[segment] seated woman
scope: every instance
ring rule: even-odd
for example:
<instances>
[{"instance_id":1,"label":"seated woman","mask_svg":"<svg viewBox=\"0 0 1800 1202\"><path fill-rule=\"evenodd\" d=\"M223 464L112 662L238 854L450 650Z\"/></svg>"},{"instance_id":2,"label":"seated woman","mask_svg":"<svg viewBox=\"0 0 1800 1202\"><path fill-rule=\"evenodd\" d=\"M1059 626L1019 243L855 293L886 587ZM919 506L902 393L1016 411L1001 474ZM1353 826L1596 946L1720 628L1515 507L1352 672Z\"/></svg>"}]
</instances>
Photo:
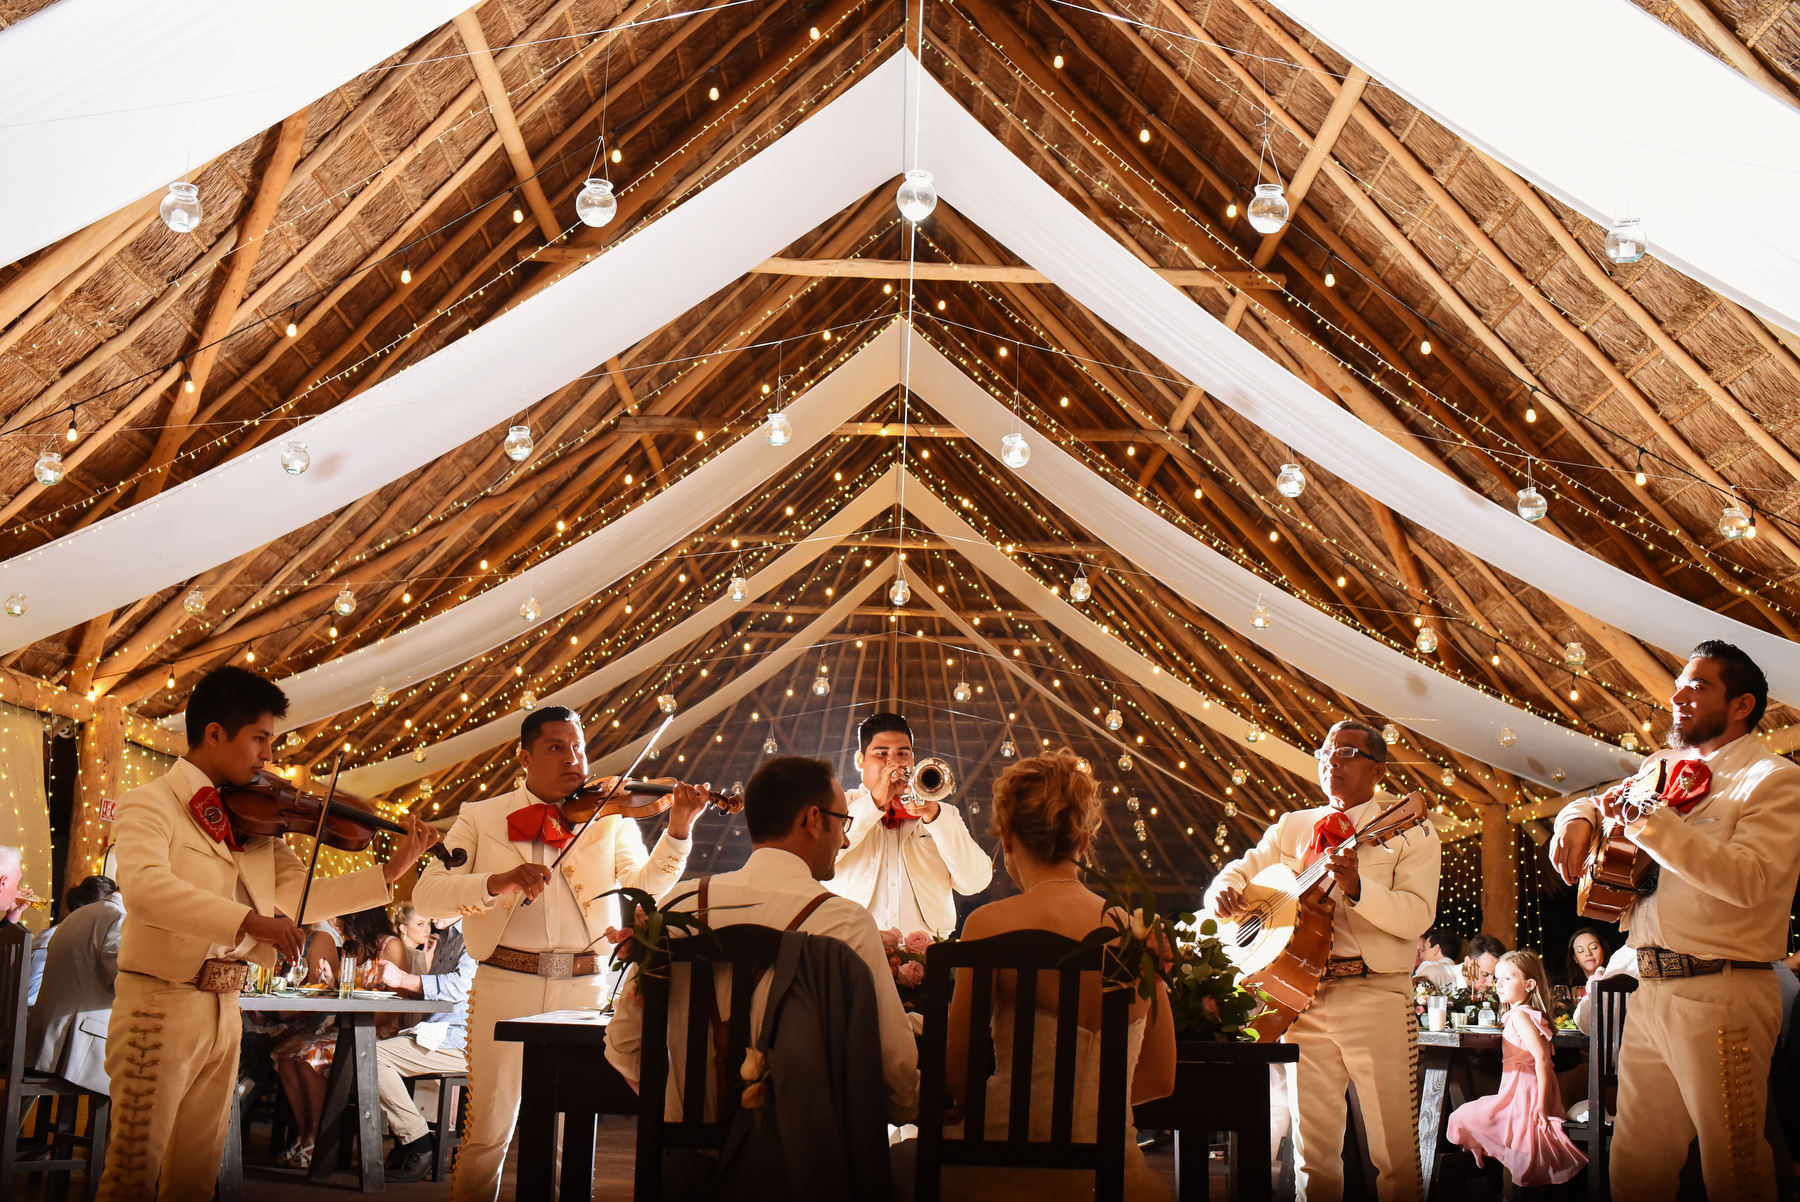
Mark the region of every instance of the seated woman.
<instances>
[{"instance_id":1,"label":"seated woman","mask_svg":"<svg viewBox=\"0 0 1800 1202\"><path fill-rule=\"evenodd\" d=\"M1007 871L1021 893L976 909L965 923L962 939L973 940L1021 930L1046 930L1079 940L1106 921L1106 901L1082 883L1078 874L1101 820L1101 803L1093 777L1079 768L1073 751L1065 749L1022 760L1006 771L994 785L993 832L1000 837ZM991 1015L972 1015L969 973L959 973L948 1018L947 1085L959 1104L967 1093L966 1069L971 1023L988 1021L993 1035L997 1070L988 1083L986 1124L989 1138L1006 1136L1014 995L1009 973L999 975ZM1153 1002L1134 997L1129 1020L1128 1098L1134 1104L1169 1095L1175 1084L1175 1043L1168 996L1159 982ZM1041 1201L1090 1196L1091 1176L1056 1170L945 1169L945 1197L997 1202L1005 1197ZM1074 1135L1077 1141L1095 1139L1099 1057L1100 982L1092 977L1083 981L1076 1060ZM1049 1139L1056 1016L1054 977L1047 975L1039 987L1030 1120L1032 1139ZM1169 1196L1143 1159L1127 1115L1126 1197L1136 1202Z\"/></svg>"},{"instance_id":2,"label":"seated woman","mask_svg":"<svg viewBox=\"0 0 1800 1202\"><path fill-rule=\"evenodd\" d=\"M280 1165L304 1169L309 1168L338 1034L334 1020L327 1020L314 1031L294 1036L273 1049L272 1058L297 1125L297 1135L292 1145L277 1159ZM395 934L385 906L377 906L336 919L342 936L341 955L356 958L358 979L350 985L378 987L381 977L378 960L386 960L404 969L407 960L401 941ZM317 934L308 943L309 983L329 986L337 983L338 966L327 959L331 939Z\"/></svg>"},{"instance_id":3,"label":"seated woman","mask_svg":"<svg viewBox=\"0 0 1800 1202\"><path fill-rule=\"evenodd\" d=\"M1495 990L1506 1011L1503 1023L1503 1072L1498 1092L1458 1107L1448 1118L1447 1139L1473 1152L1478 1165L1485 1155L1502 1163L1518 1186L1529 1187L1563 1183L1578 1174L1588 1160L1563 1131L1563 1107L1553 1066L1553 1029L1550 1023L1549 985L1540 959L1531 952L1514 951L1501 956L1495 970Z\"/></svg>"}]
</instances>

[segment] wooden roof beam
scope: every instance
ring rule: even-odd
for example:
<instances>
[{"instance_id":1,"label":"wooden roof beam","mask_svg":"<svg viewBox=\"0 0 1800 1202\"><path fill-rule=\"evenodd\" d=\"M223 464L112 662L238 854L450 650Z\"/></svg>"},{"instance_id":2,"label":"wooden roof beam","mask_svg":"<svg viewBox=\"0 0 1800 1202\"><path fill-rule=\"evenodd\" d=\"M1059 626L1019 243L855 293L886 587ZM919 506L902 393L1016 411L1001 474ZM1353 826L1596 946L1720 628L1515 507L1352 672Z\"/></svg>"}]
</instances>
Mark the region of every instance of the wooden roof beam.
<instances>
[{"instance_id":1,"label":"wooden roof beam","mask_svg":"<svg viewBox=\"0 0 1800 1202\"><path fill-rule=\"evenodd\" d=\"M490 114L513 169L521 191L546 241L554 242L561 236L562 230L537 177L538 173L525 142L507 90L496 67L478 16L472 8L455 15L453 23L467 51L467 58L488 103Z\"/></svg>"}]
</instances>

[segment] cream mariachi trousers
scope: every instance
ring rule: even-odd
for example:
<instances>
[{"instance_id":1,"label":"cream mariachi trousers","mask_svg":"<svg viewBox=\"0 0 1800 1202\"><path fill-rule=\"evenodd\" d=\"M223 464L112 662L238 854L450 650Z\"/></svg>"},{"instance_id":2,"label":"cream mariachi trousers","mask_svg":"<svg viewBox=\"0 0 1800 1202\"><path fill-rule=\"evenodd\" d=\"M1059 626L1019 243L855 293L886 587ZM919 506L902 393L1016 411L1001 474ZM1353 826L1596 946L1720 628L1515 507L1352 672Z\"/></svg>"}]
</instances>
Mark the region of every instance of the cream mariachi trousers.
<instances>
[{"instance_id":1,"label":"cream mariachi trousers","mask_svg":"<svg viewBox=\"0 0 1800 1202\"><path fill-rule=\"evenodd\" d=\"M116 978L114 1004L109 1023L105 1063L111 1082L112 1115L110 1141L98 1196L101 1202L140 1202L153 1196L166 1202L210 1202L215 1191L237 1079L241 1025L237 993L217 994L123 971Z\"/></svg>"},{"instance_id":2,"label":"cream mariachi trousers","mask_svg":"<svg viewBox=\"0 0 1800 1202\"><path fill-rule=\"evenodd\" d=\"M610 972L558 980L502 970L485 964L478 967L470 997L468 1031L469 1097L466 1120L455 1163L453 1191L454 1202L493 1202L498 1197L503 1166L519 1109L524 1045L494 1040L496 1023L549 1011L597 1007L604 1002L612 976Z\"/></svg>"}]
</instances>

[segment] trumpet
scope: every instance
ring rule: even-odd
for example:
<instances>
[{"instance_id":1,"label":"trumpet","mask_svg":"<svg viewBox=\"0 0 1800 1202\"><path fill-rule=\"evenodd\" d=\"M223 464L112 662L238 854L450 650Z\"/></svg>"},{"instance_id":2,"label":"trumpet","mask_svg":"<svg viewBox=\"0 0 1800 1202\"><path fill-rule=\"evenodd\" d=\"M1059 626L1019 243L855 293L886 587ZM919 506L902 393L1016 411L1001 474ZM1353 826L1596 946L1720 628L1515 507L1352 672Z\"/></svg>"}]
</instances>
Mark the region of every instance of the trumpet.
<instances>
[{"instance_id":1,"label":"trumpet","mask_svg":"<svg viewBox=\"0 0 1800 1202\"><path fill-rule=\"evenodd\" d=\"M949 764L941 758L930 757L919 762L907 771L908 791L919 800L934 803L943 801L952 795L955 789L955 780Z\"/></svg>"}]
</instances>

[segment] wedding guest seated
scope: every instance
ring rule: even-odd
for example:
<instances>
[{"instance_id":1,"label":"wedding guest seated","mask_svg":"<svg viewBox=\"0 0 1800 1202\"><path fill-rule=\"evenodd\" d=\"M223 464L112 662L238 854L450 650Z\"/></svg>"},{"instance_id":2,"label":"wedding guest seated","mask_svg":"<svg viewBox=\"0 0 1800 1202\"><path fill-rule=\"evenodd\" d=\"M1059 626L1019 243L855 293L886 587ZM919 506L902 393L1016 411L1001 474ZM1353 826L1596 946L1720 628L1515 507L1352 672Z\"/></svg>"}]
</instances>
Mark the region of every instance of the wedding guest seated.
<instances>
[{"instance_id":1,"label":"wedding guest seated","mask_svg":"<svg viewBox=\"0 0 1800 1202\"><path fill-rule=\"evenodd\" d=\"M435 937L432 921L423 916L409 903L402 902L393 907L392 926L400 945L406 972L413 975L424 975L430 968Z\"/></svg>"},{"instance_id":2,"label":"wedding guest seated","mask_svg":"<svg viewBox=\"0 0 1800 1202\"><path fill-rule=\"evenodd\" d=\"M994 783L993 832L1001 840L1006 871L1021 892L977 909L967 919L962 938L974 940L1020 930L1046 930L1080 940L1106 921L1106 900L1081 882L1080 872L1103 816L1097 784L1070 749L1019 760ZM974 1015L966 972L957 981L948 1018L947 1087L959 1104L967 1093L966 1071L971 1025L978 1021L991 1026L997 1066L986 1087L988 1138L1007 1138L1014 993L1005 975L995 987L991 1014ZM1134 998L1129 1014L1128 1100L1132 1105L1168 1095L1174 1089L1176 1053L1169 999L1160 981L1153 999ZM1044 1202L1092 1196L1092 1176L1056 1169L945 1169L944 1197L984 1202L1013 1198ZM1074 1139L1093 1141L1097 1127L1100 981L1083 979L1077 1040ZM1035 1141L1049 1139L1055 1058L1050 1052L1056 1033L1055 988L1040 982L1032 1066L1030 1134ZM1169 1197L1146 1163L1127 1114L1126 1197L1134 1202Z\"/></svg>"},{"instance_id":3,"label":"wedding guest seated","mask_svg":"<svg viewBox=\"0 0 1800 1202\"><path fill-rule=\"evenodd\" d=\"M338 1034L335 1019L328 1019L310 1032L296 1035L274 1049L273 1060L297 1127L296 1138L276 1162L288 1167L309 1168ZM348 982L354 988L380 981L382 970L373 962L384 959L398 967L405 966L400 941L395 935L385 906L376 906L335 919L342 937L341 957L355 957L358 979ZM314 959L308 983L330 987L338 984L339 965L324 961L320 935L309 941L308 955Z\"/></svg>"},{"instance_id":4,"label":"wedding guest seated","mask_svg":"<svg viewBox=\"0 0 1800 1202\"><path fill-rule=\"evenodd\" d=\"M65 892L63 920L81 908L118 892L118 886L109 876L91 875ZM62 923L55 923L38 933L33 942L30 966L31 976L27 1000L29 1005L36 1005L40 993L49 945Z\"/></svg>"},{"instance_id":5,"label":"wedding guest seated","mask_svg":"<svg viewBox=\"0 0 1800 1202\"><path fill-rule=\"evenodd\" d=\"M61 932L48 953L43 976L43 990L27 1016L26 1053L30 1066L101 1094L109 1093L109 1078L104 1065L108 1027L118 969L118 952L125 909L122 897L109 877L91 877L68 892L72 911L55 929Z\"/></svg>"},{"instance_id":6,"label":"wedding guest seated","mask_svg":"<svg viewBox=\"0 0 1800 1202\"><path fill-rule=\"evenodd\" d=\"M1584 988L1585 992L1576 1004L1573 1017L1577 1027L1585 1033L1591 1033L1591 1011L1592 987L1601 980L1622 975L1636 977L1638 973L1636 949L1628 945L1621 945L1604 962L1598 970L1590 974Z\"/></svg>"},{"instance_id":7,"label":"wedding guest seated","mask_svg":"<svg viewBox=\"0 0 1800 1202\"><path fill-rule=\"evenodd\" d=\"M1479 1165L1484 1155L1502 1163L1517 1186L1530 1187L1563 1183L1578 1174L1588 1160L1563 1131L1563 1107L1553 1066L1553 1029L1550 1018L1550 987L1539 957L1527 951L1502 954L1495 969L1495 988L1506 1015L1503 1020L1503 1071L1498 1092L1460 1106L1448 1117L1448 1140L1472 1151Z\"/></svg>"},{"instance_id":8,"label":"wedding guest seated","mask_svg":"<svg viewBox=\"0 0 1800 1202\"><path fill-rule=\"evenodd\" d=\"M1426 932L1419 940L1419 961L1412 974L1415 981L1424 980L1441 993L1467 988L1458 962L1462 951L1462 939L1458 933L1447 928L1437 927Z\"/></svg>"},{"instance_id":9,"label":"wedding guest seated","mask_svg":"<svg viewBox=\"0 0 1800 1202\"><path fill-rule=\"evenodd\" d=\"M1469 938L1466 957L1462 966L1464 978L1471 991L1478 994L1491 990L1497 963L1507 952L1505 945L1496 937L1483 933Z\"/></svg>"},{"instance_id":10,"label":"wedding guest seated","mask_svg":"<svg viewBox=\"0 0 1800 1202\"><path fill-rule=\"evenodd\" d=\"M428 1121L406 1086L407 1079L430 1073L467 1073L468 998L478 964L465 947L458 919L422 920L407 907L400 912L401 936L410 954L415 919L431 928L420 949L428 956L423 972L404 969L384 958L379 963L380 985L407 996L452 1002L453 1010L426 1019L377 1044L378 1091L381 1107L395 1141L385 1173L387 1180L397 1182L423 1181L433 1165L434 1145Z\"/></svg>"},{"instance_id":11,"label":"wedding guest seated","mask_svg":"<svg viewBox=\"0 0 1800 1202\"><path fill-rule=\"evenodd\" d=\"M1568 945L1565 964L1565 982L1574 994L1583 991L1603 973L1608 953L1604 934L1595 928L1585 926L1576 929L1571 936Z\"/></svg>"}]
</instances>

